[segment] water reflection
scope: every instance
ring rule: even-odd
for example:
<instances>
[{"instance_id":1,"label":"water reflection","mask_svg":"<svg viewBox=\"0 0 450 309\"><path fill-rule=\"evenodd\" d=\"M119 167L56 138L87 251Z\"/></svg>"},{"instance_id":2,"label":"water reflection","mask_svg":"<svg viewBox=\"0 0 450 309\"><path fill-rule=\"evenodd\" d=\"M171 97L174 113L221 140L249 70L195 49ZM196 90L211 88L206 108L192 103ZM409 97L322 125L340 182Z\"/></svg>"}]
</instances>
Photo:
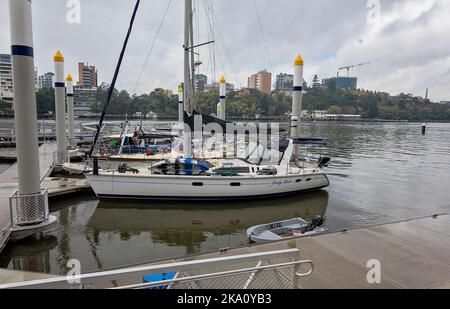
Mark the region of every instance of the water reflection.
<instances>
[{"instance_id":1,"label":"water reflection","mask_svg":"<svg viewBox=\"0 0 450 309\"><path fill-rule=\"evenodd\" d=\"M8 246L2 253L0 260L0 267L4 268L10 265L10 268L20 270L39 270L45 273L49 273L52 271L52 267L50 259L50 252L56 249L58 245L58 239L56 236L48 235L47 236L37 235L37 236L26 239L16 243L12 246Z\"/></svg>"},{"instance_id":2,"label":"water reflection","mask_svg":"<svg viewBox=\"0 0 450 309\"><path fill-rule=\"evenodd\" d=\"M64 274L68 271L66 264L69 260L75 258L80 260L84 271L92 271L110 268L216 250L225 247L237 247L247 243L245 232L247 228L254 225L297 217L310 219L316 215L326 215L329 195L325 190L305 194L269 200L238 202L220 202L186 203L182 205L178 203L152 201L127 203L119 202L100 202L88 197L77 199L75 207L72 202L61 202L55 205L53 214L59 217L59 222L54 231L45 234L53 240L51 248L37 237L12 244L0 259L0 266L21 270L37 271L49 273ZM29 248L23 250L17 248Z\"/></svg>"},{"instance_id":3,"label":"water reflection","mask_svg":"<svg viewBox=\"0 0 450 309\"><path fill-rule=\"evenodd\" d=\"M263 200L256 202L217 202L213 204L209 202L184 204L154 201L137 203L105 202L101 201L87 224L95 231L104 232L125 231L128 239L133 235L141 235L146 232L151 232L151 241L170 246L186 246L186 254L196 253L201 249L201 244L208 240L208 234L217 237L237 234L241 236L241 244L245 239L245 232L248 227L266 222L271 222L294 217L301 217L309 219L316 215L325 215L328 203L328 194L325 190L317 192L281 198L274 200ZM231 242L231 246L237 245Z\"/></svg>"}]
</instances>

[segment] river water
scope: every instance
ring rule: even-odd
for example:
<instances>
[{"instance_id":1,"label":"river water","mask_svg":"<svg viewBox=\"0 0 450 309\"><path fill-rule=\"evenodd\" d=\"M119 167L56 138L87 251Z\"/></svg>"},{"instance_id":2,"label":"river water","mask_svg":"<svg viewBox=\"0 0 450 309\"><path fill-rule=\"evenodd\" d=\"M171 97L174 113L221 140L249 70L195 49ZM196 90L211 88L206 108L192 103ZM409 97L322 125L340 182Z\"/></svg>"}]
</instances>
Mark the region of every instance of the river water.
<instances>
[{"instance_id":1,"label":"river water","mask_svg":"<svg viewBox=\"0 0 450 309\"><path fill-rule=\"evenodd\" d=\"M0 258L0 267L58 274L65 274L67 270L66 264L71 258L80 260L83 272L101 270L193 254L203 253L229 247L239 247L247 244L245 232L249 226L300 216L309 219L318 213L327 217L326 227L333 231L349 228L362 227L421 217L450 211L450 124L429 124L426 137L421 135L421 124L401 123L351 123L319 122L303 124L304 136L329 138L330 143L325 153L333 158L328 170L331 186L322 191L260 201L231 202L175 203L150 201L141 203L101 202L89 195L72 198L52 204L53 213L60 221L53 231L8 246Z\"/></svg>"}]
</instances>

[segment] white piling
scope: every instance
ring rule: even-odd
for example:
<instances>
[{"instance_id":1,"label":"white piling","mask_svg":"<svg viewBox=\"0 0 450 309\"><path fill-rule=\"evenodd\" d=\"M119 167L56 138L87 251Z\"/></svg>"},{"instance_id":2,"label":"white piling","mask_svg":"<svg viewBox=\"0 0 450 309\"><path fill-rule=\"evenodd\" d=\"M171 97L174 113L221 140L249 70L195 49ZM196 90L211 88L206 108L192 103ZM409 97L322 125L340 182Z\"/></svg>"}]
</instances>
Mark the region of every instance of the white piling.
<instances>
[{"instance_id":1,"label":"white piling","mask_svg":"<svg viewBox=\"0 0 450 309\"><path fill-rule=\"evenodd\" d=\"M18 179L19 195L30 195L40 193L40 179L38 137L37 115L35 85L34 70L34 59L32 25L31 1L27 0L9 0L11 35L11 43L14 92L15 130L17 153Z\"/></svg>"},{"instance_id":2,"label":"white piling","mask_svg":"<svg viewBox=\"0 0 450 309\"><path fill-rule=\"evenodd\" d=\"M57 155L55 165L61 165L66 163L67 157L67 146L66 125L65 116L66 112L65 103L65 92L64 69L64 58L62 54L58 51L54 57L55 79L55 95L56 117L56 128L57 150Z\"/></svg>"},{"instance_id":3,"label":"white piling","mask_svg":"<svg viewBox=\"0 0 450 309\"><path fill-rule=\"evenodd\" d=\"M222 113L221 110L221 103L219 102L218 104L217 102L216 111L217 118L221 118Z\"/></svg>"},{"instance_id":4,"label":"white piling","mask_svg":"<svg viewBox=\"0 0 450 309\"><path fill-rule=\"evenodd\" d=\"M66 93L67 97L67 103L68 125L68 131L69 135L68 144L70 148L73 148L77 146L76 137L75 139L74 117L74 96L73 77L69 73L66 78L67 85L67 89Z\"/></svg>"},{"instance_id":5,"label":"white piling","mask_svg":"<svg viewBox=\"0 0 450 309\"><path fill-rule=\"evenodd\" d=\"M188 124L184 124L184 126L185 128L183 134L183 146L184 158L187 159L191 159L192 157L192 147L191 143L192 139L191 129L190 129Z\"/></svg>"},{"instance_id":6,"label":"white piling","mask_svg":"<svg viewBox=\"0 0 450 309\"><path fill-rule=\"evenodd\" d=\"M220 87L220 114L219 118L226 120L226 81L224 76L222 76L219 81Z\"/></svg>"},{"instance_id":7,"label":"white piling","mask_svg":"<svg viewBox=\"0 0 450 309\"><path fill-rule=\"evenodd\" d=\"M296 118L296 129L291 131L291 136L293 139L300 138L300 133L301 119L302 109L303 87L303 77L304 61L300 54L299 54L296 59L294 63L294 81L293 88L292 111L292 118L291 122L293 122L295 116ZM296 161L299 159L300 152L299 145L296 145L294 151Z\"/></svg>"},{"instance_id":8,"label":"white piling","mask_svg":"<svg viewBox=\"0 0 450 309\"><path fill-rule=\"evenodd\" d=\"M179 124L181 129L183 127L184 119L184 92L182 87L180 86L178 90L178 94L179 100L178 98L179 103L178 107L179 119Z\"/></svg>"}]
</instances>

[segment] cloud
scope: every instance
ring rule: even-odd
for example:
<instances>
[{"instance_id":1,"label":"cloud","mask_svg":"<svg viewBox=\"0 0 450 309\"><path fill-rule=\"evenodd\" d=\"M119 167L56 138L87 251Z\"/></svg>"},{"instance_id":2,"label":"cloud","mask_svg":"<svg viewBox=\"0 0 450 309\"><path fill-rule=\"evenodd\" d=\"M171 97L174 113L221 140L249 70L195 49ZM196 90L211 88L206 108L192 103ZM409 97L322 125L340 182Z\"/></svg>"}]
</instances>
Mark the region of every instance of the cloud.
<instances>
[{"instance_id":1,"label":"cloud","mask_svg":"<svg viewBox=\"0 0 450 309\"><path fill-rule=\"evenodd\" d=\"M292 63L297 53L302 53L306 62L305 70L306 78L309 82L316 73L321 78L335 75L338 68L345 65L371 61L370 65L355 69L351 72L359 77L359 85L366 89L386 91L393 93L408 92L418 95L424 95L426 87L430 88L430 97L435 100L449 100L449 94L446 86L450 83L449 69L450 41L446 39L450 28L450 3L446 0L381 0L381 23L369 24L367 18L369 11L367 0L318 0L314 1L298 0L229 0L225 1L195 0L198 5L195 31L198 43L207 41L209 24L205 16L205 7L213 2L217 24L215 28L216 78L224 73L228 80L245 87L247 76L261 69L272 70L276 73L292 71ZM98 66L100 80L110 82L134 4L133 0L81 0L81 24L68 24L66 18L67 12L66 1L56 0L33 1L34 34L36 54L36 63L41 73L53 70L52 55L60 48L66 58L66 71L76 72L77 62L82 61ZM183 77L183 1L172 0L168 13L146 67L145 61L169 0L143 0L118 83L118 87L139 93L147 92L156 87L175 89ZM9 52L9 23L7 0L0 0L0 52ZM199 49L203 64L200 68L201 72L211 76L213 66L209 52L210 46ZM254 3L256 3L262 24L266 45L262 38ZM267 46L270 56L270 62L265 50Z\"/></svg>"}]
</instances>

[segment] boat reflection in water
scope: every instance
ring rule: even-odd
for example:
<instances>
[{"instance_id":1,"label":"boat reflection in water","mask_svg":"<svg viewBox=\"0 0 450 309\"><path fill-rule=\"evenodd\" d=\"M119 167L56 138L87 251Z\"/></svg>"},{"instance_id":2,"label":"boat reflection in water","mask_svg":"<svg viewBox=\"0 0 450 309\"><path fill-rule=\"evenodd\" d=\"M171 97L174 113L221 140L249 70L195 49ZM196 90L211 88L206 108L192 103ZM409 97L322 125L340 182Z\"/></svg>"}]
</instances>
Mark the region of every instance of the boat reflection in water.
<instances>
[{"instance_id":1,"label":"boat reflection in water","mask_svg":"<svg viewBox=\"0 0 450 309\"><path fill-rule=\"evenodd\" d=\"M88 226L95 230L103 232L124 231L131 234L139 234L143 232L151 232L152 241L170 246L186 246L186 254L198 253L203 242L207 241L210 235L218 236L237 235L238 243L229 243L230 247L245 243L246 239L245 233L246 229L254 225L299 217L309 220L318 215L325 215L328 201L328 194L325 190L293 196L266 200L233 202L232 206L229 202L204 202L186 207L177 203L172 204L165 201L134 202L126 203L104 201L100 202L95 212L89 221Z\"/></svg>"},{"instance_id":2,"label":"boat reflection in water","mask_svg":"<svg viewBox=\"0 0 450 309\"><path fill-rule=\"evenodd\" d=\"M0 260L0 266L19 270L36 271L55 274L65 274L68 270L66 264L71 259L78 259L81 263L83 272L89 272L127 266L146 262L214 251L223 248L231 248L247 245L246 229L254 225L299 217L309 220L316 215L326 215L329 194L325 191L319 191L267 200L232 202L198 202L187 206L178 202L162 202L154 201L125 203L116 201L80 200L74 205L73 201L68 205L61 205L52 213L59 217L59 224L54 230L43 235L55 239L52 246L45 245L36 239L31 238L25 243L12 243ZM25 254L16 248L26 245L28 251L34 250L32 254Z\"/></svg>"}]
</instances>

